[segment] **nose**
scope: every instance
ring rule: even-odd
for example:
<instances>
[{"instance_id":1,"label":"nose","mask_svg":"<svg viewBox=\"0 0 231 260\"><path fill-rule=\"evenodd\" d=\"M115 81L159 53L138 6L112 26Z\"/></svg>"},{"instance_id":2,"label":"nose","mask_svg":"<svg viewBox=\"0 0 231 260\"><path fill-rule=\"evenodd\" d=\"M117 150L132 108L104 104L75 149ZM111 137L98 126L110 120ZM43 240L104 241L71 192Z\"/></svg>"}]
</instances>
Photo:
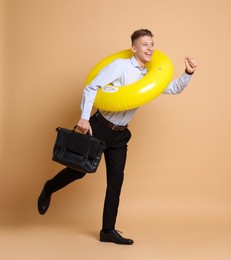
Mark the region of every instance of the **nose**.
<instances>
[{"instance_id":1,"label":"nose","mask_svg":"<svg viewBox=\"0 0 231 260\"><path fill-rule=\"evenodd\" d=\"M151 44L149 45L148 46L148 50L153 51L154 50L154 46Z\"/></svg>"}]
</instances>

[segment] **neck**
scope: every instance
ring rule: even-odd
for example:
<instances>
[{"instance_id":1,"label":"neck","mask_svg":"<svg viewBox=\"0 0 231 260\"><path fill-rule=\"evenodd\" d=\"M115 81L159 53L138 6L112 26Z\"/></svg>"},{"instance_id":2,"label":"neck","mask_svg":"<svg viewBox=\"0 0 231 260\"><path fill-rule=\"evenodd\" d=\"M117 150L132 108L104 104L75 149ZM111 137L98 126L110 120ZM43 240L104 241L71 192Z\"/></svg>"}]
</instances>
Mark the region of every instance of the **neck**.
<instances>
[{"instance_id":1,"label":"neck","mask_svg":"<svg viewBox=\"0 0 231 260\"><path fill-rule=\"evenodd\" d=\"M134 56L140 68L143 69L145 68L145 63L139 60L136 56L135 54Z\"/></svg>"}]
</instances>

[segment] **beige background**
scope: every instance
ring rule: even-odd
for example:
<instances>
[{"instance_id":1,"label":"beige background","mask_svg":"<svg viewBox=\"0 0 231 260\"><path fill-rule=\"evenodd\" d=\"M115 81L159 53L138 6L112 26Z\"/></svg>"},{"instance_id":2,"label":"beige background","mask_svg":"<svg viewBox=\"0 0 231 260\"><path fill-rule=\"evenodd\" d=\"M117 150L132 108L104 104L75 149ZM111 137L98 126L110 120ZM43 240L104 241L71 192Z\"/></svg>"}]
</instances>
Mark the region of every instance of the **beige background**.
<instances>
[{"instance_id":1,"label":"beige background","mask_svg":"<svg viewBox=\"0 0 231 260\"><path fill-rule=\"evenodd\" d=\"M231 43L230 30L230 19L231 3L227 0L184 1L180 0L171 1L103 0L92 1L62 0L1 0L1 53L1 91L1 148L0 152L1 164L0 215L1 235L0 259L101 259L107 255L112 259L194 259L198 260L211 259L227 260L231 258L230 240L231 198L230 155L231 133L230 112L230 47ZM131 236L136 242L131 248L99 243L97 238L100 227L105 188L105 173L103 160L97 173L71 185L54 195L50 209L44 217L37 213L37 198L45 181L55 175L62 167L51 161L52 150L56 135L55 130L57 126L72 128L80 117L80 100L87 74L98 61L113 53L130 47L130 36L133 31L140 28L148 28L153 31L156 47L166 53L173 60L175 67L174 79L184 71L184 55L192 55L201 64L187 88L181 95L175 96L162 95L139 110L130 125L133 137L130 143L126 172L117 227L125 232L124 236Z\"/></svg>"}]
</instances>

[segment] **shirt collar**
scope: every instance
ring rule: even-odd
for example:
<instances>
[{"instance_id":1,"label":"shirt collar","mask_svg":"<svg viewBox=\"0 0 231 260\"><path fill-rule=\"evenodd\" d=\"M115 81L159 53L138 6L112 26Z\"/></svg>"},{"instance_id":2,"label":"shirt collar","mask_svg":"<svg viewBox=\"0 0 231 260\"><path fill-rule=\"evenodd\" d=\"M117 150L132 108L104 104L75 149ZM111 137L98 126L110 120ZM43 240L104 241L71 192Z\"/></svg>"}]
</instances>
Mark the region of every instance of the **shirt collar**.
<instances>
[{"instance_id":1,"label":"shirt collar","mask_svg":"<svg viewBox=\"0 0 231 260\"><path fill-rule=\"evenodd\" d=\"M132 55L131 62L134 67L139 69L142 73L143 74L147 74L147 69L145 66L143 69L141 68L140 67L134 55L133 57Z\"/></svg>"}]
</instances>

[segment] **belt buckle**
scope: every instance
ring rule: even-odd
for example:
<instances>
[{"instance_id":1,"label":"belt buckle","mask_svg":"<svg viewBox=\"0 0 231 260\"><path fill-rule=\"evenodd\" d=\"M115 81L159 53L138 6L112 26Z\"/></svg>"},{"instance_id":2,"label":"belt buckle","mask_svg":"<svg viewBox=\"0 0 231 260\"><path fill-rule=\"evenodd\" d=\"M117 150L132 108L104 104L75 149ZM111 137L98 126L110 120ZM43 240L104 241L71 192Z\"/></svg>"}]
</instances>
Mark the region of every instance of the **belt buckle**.
<instances>
[{"instance_id":1,"label":"belt buckle","mask_svg":"<svg viewBox=\"0 0 231 260\"><path fill-rule=\"evenodd\" d=\"M111 129L114 131L118 131L118 126L117 125L113 125Z\"/></svg>"}]
</instances>

